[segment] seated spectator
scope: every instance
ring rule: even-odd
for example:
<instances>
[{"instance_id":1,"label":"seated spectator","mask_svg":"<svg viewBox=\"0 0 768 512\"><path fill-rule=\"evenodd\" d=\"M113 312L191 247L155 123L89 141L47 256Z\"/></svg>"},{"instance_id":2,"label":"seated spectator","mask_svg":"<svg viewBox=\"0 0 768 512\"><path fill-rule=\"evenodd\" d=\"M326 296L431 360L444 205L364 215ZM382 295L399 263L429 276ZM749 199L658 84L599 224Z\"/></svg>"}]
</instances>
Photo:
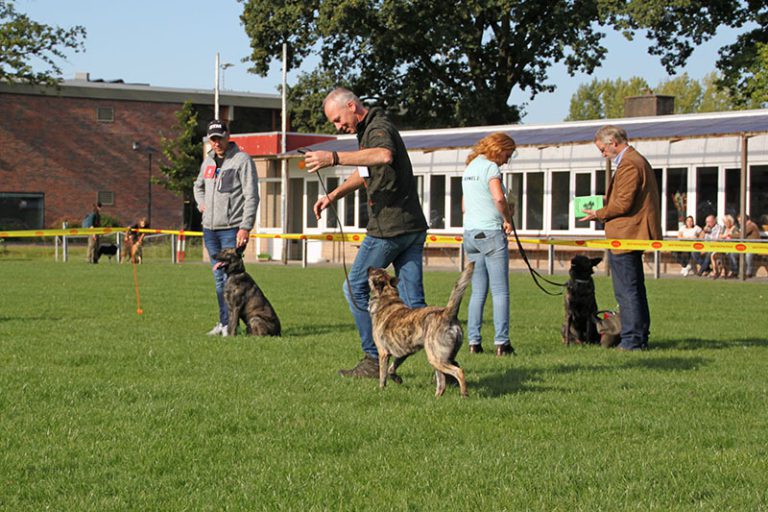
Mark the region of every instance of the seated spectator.
<instances>
[{"instance_id":1,"label":"seated spectator","mask_svg":"<svg viewBox=\"0 0 768 512\"><path fill-rule=\"evenodd\" d=\"M679 231L677 236L681 239L698 239L702 232L702 228L695 224L693 216L686 217L684 226ZM677 259L681 266L681 273L683 276L687 276L692 272L696 272L695 263L691 252L677 252Z\"/></svg>"},{"instance_id":2,"label":"seated spectator","mask_svg":"<svg viewBox=\"0 0 768 512\"><path fill-rule=\"evenodd\" d=\"M133 263L142 263L142 259L143 253L142 249L145 233L141 233L133 230L142 229L147 229L149 226L147 219L143 217L127 231L125 237L125 245L122 258L124 262L128 260L130 255L130 261Z\"/></svg>"},{"instance_id":3,"label":"seated spectator","mask_svg":"<svg viewBox=\"0 0 768 512\"><path fill-rule=\"evenodd\" d=\"M706 241L715 241L719 239L722 229L722 225L717 224L715 215L708 215L705 220L705 225L702 230L703 239ZM711 258L711 253L692 253L692 257L699 266L699 270L695 274L699 276L706 276L710 274Z\"/></svg>"},{"instance_id":4,"label":"seated spectator","mask_svg":"<svg viewBox=\"0 0 768 512\"><path fill-rule=\"evenodd\" d=\"M728 278L736 277L738 273L738 255L733 253L723 254L725 253L712 253L711 257L712 261L711 266L713 271L712 278L716 279L722 276ZM719 236L719 240L728 241L740 238L739 229L732 215L726 214L723 219L724 224Z\"/></svg>"},{"instance_id":5,"label":"seated spectator","mask_svg":"<svg viewBox=\"0 0 768 512\"><path fill-rule=\"evenodd\" d=\"M744 228L744 233L743 238L747 240L756 240L761 238L760 230L756 223L752 220L750 216L746 214L746 223L742 222L741 216L739 219L740 223ZM754 277L756 272L754 268L754 253L745 253L746 273L746 277L749 278Z\"/></svg>"}]
</instances>

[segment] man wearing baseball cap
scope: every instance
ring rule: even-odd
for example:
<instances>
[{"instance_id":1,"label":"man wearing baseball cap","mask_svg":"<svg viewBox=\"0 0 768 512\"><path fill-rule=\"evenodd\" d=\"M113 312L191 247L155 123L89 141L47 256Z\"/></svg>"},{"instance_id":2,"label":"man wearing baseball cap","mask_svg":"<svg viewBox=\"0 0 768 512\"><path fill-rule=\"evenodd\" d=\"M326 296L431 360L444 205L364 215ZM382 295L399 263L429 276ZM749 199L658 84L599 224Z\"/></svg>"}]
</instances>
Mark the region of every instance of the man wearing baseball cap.
<instances>
[{"instance_id":1,"label":"man wearing baseball cap","mask_svg":"<svg viewBox=\"0 0 768 512\"><path fill-rule=\"evenodd\" d=\"M203 215L202 223L204 243L209 256L216 254L225 248L244 247L248 242L249 235L254 226L259 200L258 180L255 165L250 156L240 150L237 145L229 140L230 135L226 123L219 120L213 120L208 124L207 138L211 148L201 165L199 174L194 184L194 195L199 210ZM226 276L222 270L217 268L213 259L211 260L219 309L219 321L207 334L227 336L228 313L223 294L223 290Z\"/></svg>"}]
</instances>

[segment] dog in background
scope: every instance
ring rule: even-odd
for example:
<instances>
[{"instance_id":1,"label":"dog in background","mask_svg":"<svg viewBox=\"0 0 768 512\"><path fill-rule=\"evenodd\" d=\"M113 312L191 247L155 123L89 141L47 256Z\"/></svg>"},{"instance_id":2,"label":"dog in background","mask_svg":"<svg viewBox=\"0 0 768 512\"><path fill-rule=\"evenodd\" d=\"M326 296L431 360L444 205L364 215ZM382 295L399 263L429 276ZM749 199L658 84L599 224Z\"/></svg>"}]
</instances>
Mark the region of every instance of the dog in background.
<instances>
[{"instance_id":1,"label":"dog in background","mask_svg":"<svg viewBox=\"0 0 768 512\"><path fill-rule=\"evenodd\" d=\"M97 263L102 256L108 256L110 260L117 254L117 246L114 244L110 244L106 245L100 245L97 252L96 257L96 261Z\"/></svg>"},{"instance_id":2,"label":"dog in background","mask_svg":"<svg viewBox=\"0 0 768 512\"><path fill-rule=\"evenodd\" d=\"M221 268L227 275L223 292L229 315L227 330L228 336L235 336L239 322L242 319L246 326L246 333L255 336L281 336L281 325L278 317L271 304L254 280L245 270L242 254L243 249L227 248L212 256L217 261L216 268Z\"/></svg>"},{"instance_id":3,"label":"dog in background","mask_svg":"<svg viewBox=\"0 0 768 512\"><path fill-rule=\"evenodd\" d=\"M464 372L454 360L463 342L463 332L457 318L458 311L464 294L471 280L474 263L469 263L453 287L446 307L430 306L412 309L407 306L399 296L397 287L398 279L382 268L368 268L368 277L370 292L369 306L373 329L373 336L379 355L380 388L385 388L387 377L398 383L402 381L396 372L398 367L412 354L424 348L429 362L436 372L436 397L442 396L446 386L446 374L455 378L459 383L461 395L466 396L467 390ZM392 365L388 367L390 356L395 356Z\"/></svg>"},{"instance_id":4,"label":"dog in background","mask_svg":"<svg viewBox=\"0 0 768 512\"><path fill-rule=\"evenodd\" d=\"M594 282L592 276L594 267L602 261L601 257L591 258L581 255L572 257L569 272L570 277L566 284L564 296L564 306L565 314L561 331L563 343L567 345L572 343L581 344L599 343L599 336L595 322L596 314L598 310L595 295Z\"/></svg>"}]
</instances>

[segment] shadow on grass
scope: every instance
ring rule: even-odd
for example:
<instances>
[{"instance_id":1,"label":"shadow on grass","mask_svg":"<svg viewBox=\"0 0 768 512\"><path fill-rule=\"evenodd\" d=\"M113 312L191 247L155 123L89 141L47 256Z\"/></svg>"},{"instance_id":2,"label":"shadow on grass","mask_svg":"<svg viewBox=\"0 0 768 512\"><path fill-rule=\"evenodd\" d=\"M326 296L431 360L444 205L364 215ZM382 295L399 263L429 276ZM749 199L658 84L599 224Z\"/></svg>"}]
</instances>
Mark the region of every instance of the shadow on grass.
<instances>
[{"instance_id":1,"label":"shadow on grass","mask_svg":"<svg viewBox=\"0 0 768 512\"><path fill-rule=\"evenodd\" d=\"M352 331L356 331L355 325L351 323L345 324L329 324L323 325L315 324L299 325L286 328L282 331L283 336L306 336L321 335L331 333L338 333Z\"/></svg>"},{"instance_id":2,"label":"shadow on grass","mask_svg":"<svg viewBox=\"0 0 768 512\"><path fill-rule=\"evenodd\" d=\"M492 373L481 376L475 388L478 395L486 397L497 397L509 394L551 391L558 389L551 385L539 385L547 381L545 375L550 374L566 375L580 373L611 372L624 369L634 369L680 371L688 371L697 369L708 364L712 360L701 357L674 357L648 358L632 354L632 360L617 361L615 365L606 364L590 365L569 364L565 365L557 365L550 368L528 369L508 369L502 372Z\"/></svg>"},{"instance_id":3,"label":"shadow on grass","mask_svg":"<svg viewBox=\"0 0 768 512\"><path fill-rule=\"evenodd\" d=\"M652 345L652 350L688 350L711 349L730 349L738 347L750 346L761 347L768 347L768 339L744 339L722 340L709 340L697 338L687 338L685 339L659 340L653 340Z\"/></svg>"},{"instance_id":4,"label":"shadow on grass","mask_svg":"<svg viewBox=\"0 0 768 512\"><path fill-rule=\"evenodd\" d=\"M44 316L17 316L13 317L9 316L0 316L0 322L17 321L60 321L64 319L62 317Z\"/></svg>"}]
</instances>

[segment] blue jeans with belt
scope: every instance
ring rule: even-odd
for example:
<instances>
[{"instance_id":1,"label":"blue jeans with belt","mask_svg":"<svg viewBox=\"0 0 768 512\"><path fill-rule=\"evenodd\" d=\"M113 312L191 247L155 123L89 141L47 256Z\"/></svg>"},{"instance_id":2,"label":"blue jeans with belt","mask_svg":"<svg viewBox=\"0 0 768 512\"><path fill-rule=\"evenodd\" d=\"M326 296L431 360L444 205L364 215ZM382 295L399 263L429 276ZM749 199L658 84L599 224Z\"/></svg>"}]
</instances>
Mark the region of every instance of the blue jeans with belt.
<instances>
[{"instance_id":1,"label":"blue jeans with belt","mask_svg":"<svg viewBox=\"0 0 768 512\"><path fill-rule=\"evenodd\" d=\"M647 348L650 328L650 315L644 279L643 258L643 251L634 251L627 253L616 254L611 253L609 258L614 292L619 308L621 323L620 343L619 347L630 350Z\"/></svg>"},{"instance_id":2,"label":"blue jeans with belt","mask_svg":"<svg viewBox=\"0 0 768 512\"><path fill-rule=\"evenodd\" d=\"M368 308L369 297L368 268L385 268L392 264L399 282L398 287L399 295L407 306L414 308L426 306L423 285L423 248L427 231L420 231L387 238L378 238L368 235L364 239L343 286L343 290L360 336L363 353L378 359L378 353L372 335L372 323Z\"/></svg>"},{"instance_id":3,"label":"blue jeans with belt","mask_svg":"<svg viewBox=\"0 0 768 512\"><path fill-rule=\"evenodd\" d=\"M464 248L468 259L476 264L472 278L472 288L469 305L467 335L470 344L480 344L482 340L481 333L483 311L489 288L492 296L494 329L494 344L501 345L509 343L509 261L508 240L506 234L500 230L464 230Z\"/></svg>"},{"instance_id":4,"label":"blue jeans with belt","mask_svg":"<svg viewBox=\"0 0 768 512\"><path fill-rule=\"evenodd\" d=\"M236 247L236 237L238 228L216 230L204 229L203 230L203 240L210 259L212 268L216 262L212 257L223 249ZM226 279L226 275L222 269L214 269L213 272L216 292L219 310L219 323L225 326L228 324L228 311L224 300L223 293L224 286Z\"/></svg>"}]
</instances>

